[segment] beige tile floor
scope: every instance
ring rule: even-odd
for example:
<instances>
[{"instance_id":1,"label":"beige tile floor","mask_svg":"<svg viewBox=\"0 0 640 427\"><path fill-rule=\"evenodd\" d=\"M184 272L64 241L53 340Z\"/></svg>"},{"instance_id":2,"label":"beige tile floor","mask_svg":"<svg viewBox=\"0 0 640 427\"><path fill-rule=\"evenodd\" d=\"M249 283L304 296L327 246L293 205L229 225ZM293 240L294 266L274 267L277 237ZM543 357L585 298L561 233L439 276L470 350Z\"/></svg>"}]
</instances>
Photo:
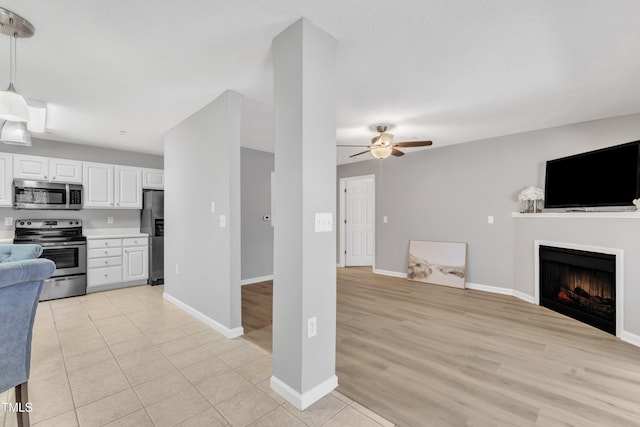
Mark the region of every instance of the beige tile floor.
<instances>
[{"instance_id":1,"label":"beige tile floor","mask_svg":"<svg viewBox=\"0 0 640 427\"><path fill-rule=\"evenodd\" d=\"M337 392L333 392L304 411L299 411L270 389L271 355L243 338L229 340L206 325L162 299L163 287L141 286L40 303L34 328L29 399L33 406L31 421L35 427L98 426L279 426L374 427L392 424ZM0 419L4 426L16 426L15 413L0 412ZM13 390L0 394L0 402L13 402Z\"/></svg>"}]
</instances>

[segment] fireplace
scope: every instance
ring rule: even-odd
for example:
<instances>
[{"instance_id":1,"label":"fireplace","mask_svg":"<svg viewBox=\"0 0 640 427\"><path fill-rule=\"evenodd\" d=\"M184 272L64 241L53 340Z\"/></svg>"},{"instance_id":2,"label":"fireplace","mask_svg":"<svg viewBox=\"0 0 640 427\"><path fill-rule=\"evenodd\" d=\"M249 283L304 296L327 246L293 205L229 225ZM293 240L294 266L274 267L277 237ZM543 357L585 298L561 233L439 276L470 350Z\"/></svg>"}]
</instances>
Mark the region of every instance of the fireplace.
<instances>
[{"instance_id":1,"label":"fireplace","mask_svg":"<svg viewBox=\"0 0 640 427\"><path fill-rule=\"evenodd\" d=\"M541 305L612 334L616 335L616 254L594 252L569 248L539 245L539 300Z\"/></svg>"}]
</instances>

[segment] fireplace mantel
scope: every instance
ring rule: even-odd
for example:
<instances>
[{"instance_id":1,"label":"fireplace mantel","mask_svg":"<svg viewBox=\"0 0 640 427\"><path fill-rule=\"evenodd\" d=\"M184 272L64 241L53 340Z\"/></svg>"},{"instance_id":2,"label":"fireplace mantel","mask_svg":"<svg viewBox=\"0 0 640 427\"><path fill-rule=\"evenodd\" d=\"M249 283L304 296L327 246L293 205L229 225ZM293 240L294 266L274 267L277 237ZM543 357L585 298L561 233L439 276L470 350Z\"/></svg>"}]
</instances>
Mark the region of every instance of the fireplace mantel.
<instances>
[{"instance_id":1,"label":"fireplace mantel","mask_svg":"<svg viewBox=\"0 0 640 427\"><path fill-rule=\"evenodd\" d=\"M512 217L517 218L537 218L541 219L552 218L562 218L566 219L575 218L586 218L593 219L591 218L618 219L640 219L640 211L629 211L627 212L554 212L532 213L526 213L512 212Z\"/></svg>"}]
</instances>

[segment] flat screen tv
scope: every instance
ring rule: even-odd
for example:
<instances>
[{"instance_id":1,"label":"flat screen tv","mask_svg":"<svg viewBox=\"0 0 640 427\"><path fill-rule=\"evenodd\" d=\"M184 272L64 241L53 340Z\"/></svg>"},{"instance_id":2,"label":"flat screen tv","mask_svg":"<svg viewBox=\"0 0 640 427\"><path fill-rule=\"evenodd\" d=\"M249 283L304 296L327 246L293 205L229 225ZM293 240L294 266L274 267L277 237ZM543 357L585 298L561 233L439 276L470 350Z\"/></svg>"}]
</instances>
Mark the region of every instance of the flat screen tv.
<instances>
[{"instance_id":1,"label":"flat screen tv","mask_svg":"<svg viewBox=\"0 0 640 427\"><path fill-rule=\"evenodd\" d=\"M640 141L628 143L549 161L546 162L545 196L544 204L545 208L566 208L615 207L633 206L632 201L640 196Z\"/></svg>"}]
</instances>

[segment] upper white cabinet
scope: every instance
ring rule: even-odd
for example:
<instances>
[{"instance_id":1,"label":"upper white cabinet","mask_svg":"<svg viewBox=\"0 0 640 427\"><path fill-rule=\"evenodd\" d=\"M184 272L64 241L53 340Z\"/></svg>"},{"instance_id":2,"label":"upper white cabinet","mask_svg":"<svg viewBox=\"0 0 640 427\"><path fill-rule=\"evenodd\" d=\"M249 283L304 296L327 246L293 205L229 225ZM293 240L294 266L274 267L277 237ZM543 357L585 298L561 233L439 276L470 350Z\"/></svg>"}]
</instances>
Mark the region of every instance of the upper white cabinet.
<instances>
[{"instance_id":1,"label":"upper white cabinet","mask_svg":"<svg viewBox=\"0 0 640 427\"><path fill-rule=\"evenodd\" d=\"M142 209L142 168L115 165L114 169L115 171L115 204L116 208L123 208Z\"/></svg>"},{"instance_id":2,"label":"upper white cabinet","mask_svg":"<svg viewBox=\"0 0 640 427\"><path fill-rule=\"evenodd\" d=\"M82 183L82 162L78 161L16 154L13 157L13 177L16 179L24 179L42 181L73 183Z\"/></svg>"},{"instance_id":3,"label":"upper white cabinet","mask_svg":"<svg viewBox=\"0 0 640 427\"><path fill-rule=\"evenodd\" d=\"M12 206L12 176L13 178L12 169L12 154L8 153L0 153L0 206Z\"/></svg>"},{"instance_id":4,"label":"upper white cabinet","mask_svg":"<svg viewBox=\"0 0 640 427\"><path fill-rule=\"evenodd\" d=\"M22 179L43 181L47 181L49 177L48 170L49 158L36 156L22 155L15 154L13 157L13 166L14 178L18 179Z\"/></svg>"},{"instance_id":5,"label":"upper white cabinet","mask_svg":"<svg viewBox=\"0 0 640 427\"><path fill-rule=\"evenodd\" d=\"M84 208L114 208L114 166L107 164L84 162L83 167L84 203Z\"/></svg>"},{"instance_id":6,"label":"upper white cabinet","mask_svg":"<svg viewBox=\"0 0 640 427\"><path fill-rule=\"evenodd\" d=\"M49 169L50 181L54 182L75 183L82 184L82 162L78 161L63 159L49 159Z\"/></svg>"},{"instance_id":7,"label":"upper white cabinet","mask_svg":"<svg viewBox=\"0 0 640 427\"><path fill-rule=\"evenodd\" d=\"M157 189L164 190L164 170L159 169L142 168L143 179L142 188L145 189Z\"/></svg>"},{"instance_id":8,"label":"upper white cabinet","mask_svg":"<svg viewBox=\"0 0 640 427\"><path fill-rule=\"evenodd\" d=\"M84 205L84 208L107 208L142 209L142 168L97 163L83 162Z\"/></svg>"}]
</instances>

